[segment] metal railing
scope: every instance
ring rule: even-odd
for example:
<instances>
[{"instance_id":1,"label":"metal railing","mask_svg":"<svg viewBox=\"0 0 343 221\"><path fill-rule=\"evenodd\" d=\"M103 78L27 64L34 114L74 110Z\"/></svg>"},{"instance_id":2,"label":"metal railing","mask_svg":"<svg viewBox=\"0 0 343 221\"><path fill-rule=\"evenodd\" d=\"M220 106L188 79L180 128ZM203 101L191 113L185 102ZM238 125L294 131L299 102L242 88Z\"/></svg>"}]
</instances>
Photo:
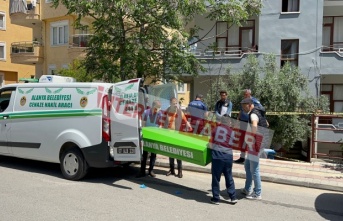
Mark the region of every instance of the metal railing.
<instances>
[{"instance_id":1,"label":"metal railing","mask_svg":"<svg viewBox=\"0 0 343 221\"><path fill-rule=\"evenodd\" d=\"M12 54L21 53L32 53L34 52L34 48L42 46L42 44L40 42L36 41L23 41L21 42L13 42L11 45L11 52Z\"/></svg>"},{"instance_id":2,"label":"metal railing","mask_svg":"<svg viewBox=\"0 0 343 221\"><path fill-rule=\"evenodd\" d=\"M192 54L196 57L201 57L208 58L213 57L232 58L241 58L244 54L251 53L255 53L258 51L253 48L233 47L226 47L222 48L218 47L220 48L213 48L199 49L195 49L187 51L187 52Z\"/></svg>"},{"instance_id":3,"label":"metal railing","mask_svg":"<svg viewBox=\"0 0 343 221\"><path fill-rule=\"evenodd\" d=\"M76 34L71 36L72 40L69 42L71 42L70 47L89 47L89 43L90 39L93 35L94 34Z\"/></svg>"},{"instance_id":4,"label":"metal railing","mask_svg":"<svg viewBox=\"0 0 343 221\"><path fill-rule=\"evenodd\" d=\"M321 52L334 52L343 53L343 43L335 43L332 45L327 46L323 45L321 48Z\"/></svg>"},{"instance_id":5,"label":"metal railing","mask_svg":"<svg viewBox=\"0 0 343 221\"><path fill-rule=\"evenodd\" d=\"M342 162L343 158L343 115L318 115L314 114L312 117L311 122L312 127L310 157L313 158L327 158ZM318 144L328 144L319 150ZM340 147L333 148L334 144L342 146ZM322 124L323 119L329 122Z\"/></svg>"}]
</instances>

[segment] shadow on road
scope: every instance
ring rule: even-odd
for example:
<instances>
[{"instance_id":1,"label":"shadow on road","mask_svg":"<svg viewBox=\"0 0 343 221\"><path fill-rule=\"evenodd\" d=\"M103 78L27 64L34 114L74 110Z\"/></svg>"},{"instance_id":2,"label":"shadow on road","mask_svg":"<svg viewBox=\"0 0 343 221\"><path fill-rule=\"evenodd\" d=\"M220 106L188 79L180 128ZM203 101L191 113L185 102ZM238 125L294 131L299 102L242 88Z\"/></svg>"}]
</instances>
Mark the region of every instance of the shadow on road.
<instances>
[{"instance_id":1,"label":"shadow on road","mask_svg":"<svg viewBox=\"0 0 343 221\"><path fill-rule=\"evenodd\" d=\"M324 218L327 220L332 220L334 221L343 220L343 194L341 193L325 193L318 196L315 201L315 208L318 213L319 214Z\"/></svg>"},{"instance_id":2,"label":"shadow on road","mask_svg":"<svg viewBox=\"0 0 343 221\"><path fill-rule=\"evenodd\" d=\"M208 195L210 192L203 191L179 184L176 183L181 180L175 176L175 182L166 181L158 178L165 175L166 171L158 169L154 169L154 171L157 176L158 177L154 178L148 176L141 178L135 178L139 171L139 168L130 166L132 167L119 168L99 169L92 169L89 174L84 180L83 182L102 183L112 186L127 189L132 189L121 185L117 185L114 183L122 179L123 179L141 186L143 183L145 187L181 198L187 200L194 200L199 202L208 204L210 201L210 196Z\"/></svg>"},{"instance_id":3,"label":"shadow on road","mask_svg":"<svg viewBox=\"0 0 343 221\"><path fill-rule=\"evenodd\" d=\"M4 156L0 156L0 166L17 170L25 171L33 173L37 173L51 176L61 178L63 178L60 168L59 164L43 162L39 161L23 159L12 157Z\"/></svg>"},{"instance_id":4,"label":"shadow on road","mask_svg":"<svg viewBox=\"0 0 343 221\"><path fill-rule=\"evenodd\" d=\"M130 190L133 188L117 184L118 181L125 180L139 185L143 184L147 187L155 190L188 200L193 200L208 204L210 199L210 192L198 190L190 187L179 184L176 184L181 180L175 176L175 181L171 182L164 180L158 178L165 175L167 171L156 169L154 171L157 175L156 179L148 176L143 178L135 178L139 171L139 167L130 166L126 167L107 168L101 169L91 168L86 177L78 182L95 183L101 183L118 188ZM42 174L63 179L60 169L59 164L16 158L14 157L0 156L0 167L4 167L27 172Z\"/></svg>"}]
</instances>

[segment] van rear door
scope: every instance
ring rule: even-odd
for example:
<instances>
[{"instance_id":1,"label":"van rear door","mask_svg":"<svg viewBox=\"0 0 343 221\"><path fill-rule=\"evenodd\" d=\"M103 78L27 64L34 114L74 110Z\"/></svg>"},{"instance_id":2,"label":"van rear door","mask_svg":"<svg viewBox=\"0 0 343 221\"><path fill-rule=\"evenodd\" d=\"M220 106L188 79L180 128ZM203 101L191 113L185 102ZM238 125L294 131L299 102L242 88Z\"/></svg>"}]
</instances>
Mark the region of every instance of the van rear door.
<instances>
[{"instance_id":1,"label":"van rear door","mask_svg":"<svg viewBox=\"0 0 343 221\"><path fill-rule=\"evenodd\" d=\"M140 161L141 155L139 123L139 117L144 110L144 106L138 102L141 100L140 96L144 96L139 91L141 79L135 79L117 83L113 85L111 97L110 124L110 132L111 136L110 141L110 146L112 150L114 160L124 162Z\"/></svg>"}]
</instances>

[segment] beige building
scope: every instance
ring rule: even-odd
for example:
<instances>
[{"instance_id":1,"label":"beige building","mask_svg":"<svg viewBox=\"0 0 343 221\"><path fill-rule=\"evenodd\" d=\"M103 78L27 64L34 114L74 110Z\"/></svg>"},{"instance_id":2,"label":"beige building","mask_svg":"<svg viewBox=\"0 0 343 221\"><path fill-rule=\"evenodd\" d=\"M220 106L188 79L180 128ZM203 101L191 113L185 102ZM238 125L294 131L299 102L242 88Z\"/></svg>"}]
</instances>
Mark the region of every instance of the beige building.
<instances>
[{"instance_id":1,"label":"beige building","mask_svg":"<svg viewBox=\"0 0 343 221\"><path fill-rule=\"evenodd\" d=\"M39 77L44 74L55 74L57 70L64 68L68 68L74 59L82 59L85 55L84 50L87 45L90 30L89 27L79 30L74 27L75 16L67 15L66 7L60 6L56 9L52 7L51 0L4 0L0 6L0 15L5 14L6 30L1 32L0 38L0 42L6 42L6 55L8 58L5 63L6 77L11 75L6 73L17 73L17 76L10 78L17 82L21 78ZM91 23L84 18L83 25L87 25ZM1 65L0 71L5 68ZM2 33L5 33L3 41Z\"/></svg>"},{"instance_id":2,"label":"beige building","mask_svg":"<svg viewBox=\"0 0 343 221\"><path fill-rule=\"evenodd\" d=\"M4 0L1 4L0 15L4 15L3 20L6 24L7 29L1 31L0 44L1 49L1 42L6 42L6 52L5 66L1 65L0 70L0 75L2 71L6 77L5 82L16 82L21 78L29 78L33 77L38 78L44 74L56 74L57 71L63 68L68 68L74 59L81 59L85 57L84 50L87 46L88 39L92 32L90 19L83 18L81 24L89 27L77 30L74 26L75 16L71 15L67 15L67 9L61 5L56 9L52 7L51 0ZM190 90L191 86L189 82L185 81L185 83L181 83L177 85L178 91L178 98L181 102L182 108L186 108L191 98ZM5 33L4 41L1 33Z\"/></svg>"},{"instance_id":3,"label":"beige building","mask_svg":"<svg viewBox=\"0 0 343 221\"><path fill-rule=\"evenodd\" d=\"M33 36L33 29L31 28L25 27L12 23L9 10L10 2L9 0L1 0L0 5L0 87L6 84L18 82L20 78L30 78L35 76L36 72L36 66L28 63L29 62L20 62L18 63L15 56L12 56L12 51L14 50L13 45L20 42L24 44L27 42L32 42Z\"/></svg>"}]
</instances>

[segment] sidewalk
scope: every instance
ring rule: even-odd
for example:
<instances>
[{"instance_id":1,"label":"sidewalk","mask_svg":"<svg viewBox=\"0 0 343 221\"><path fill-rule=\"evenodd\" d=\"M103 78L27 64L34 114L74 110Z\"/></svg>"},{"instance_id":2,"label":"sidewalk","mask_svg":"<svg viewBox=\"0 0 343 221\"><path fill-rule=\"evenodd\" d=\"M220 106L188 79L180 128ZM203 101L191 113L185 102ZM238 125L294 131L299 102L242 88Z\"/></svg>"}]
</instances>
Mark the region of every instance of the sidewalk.
<instances>
[{"instance_id":1,"label":"sidewalk","mask_svg":"<svg viewBox=\"0 0 343 221\"><path fill-rule=\"evenodd\" d=\"M334 164L323 162L308 163L284 161L280 160L260 159L260 172L262 181L305 187L322 189L343 192L343 164ZM211 173L211 164L204 166L200 166L186 162L183 162L183 169L191 171L207 173ZM233 168L233 177L245 178L245 174L244 165L234 163ZM165 156L157 155L156 166L165 167L169 167L169 158ZM234 160L239 159L239 153L234 153Z\"/></svg>"}]
</instances>

